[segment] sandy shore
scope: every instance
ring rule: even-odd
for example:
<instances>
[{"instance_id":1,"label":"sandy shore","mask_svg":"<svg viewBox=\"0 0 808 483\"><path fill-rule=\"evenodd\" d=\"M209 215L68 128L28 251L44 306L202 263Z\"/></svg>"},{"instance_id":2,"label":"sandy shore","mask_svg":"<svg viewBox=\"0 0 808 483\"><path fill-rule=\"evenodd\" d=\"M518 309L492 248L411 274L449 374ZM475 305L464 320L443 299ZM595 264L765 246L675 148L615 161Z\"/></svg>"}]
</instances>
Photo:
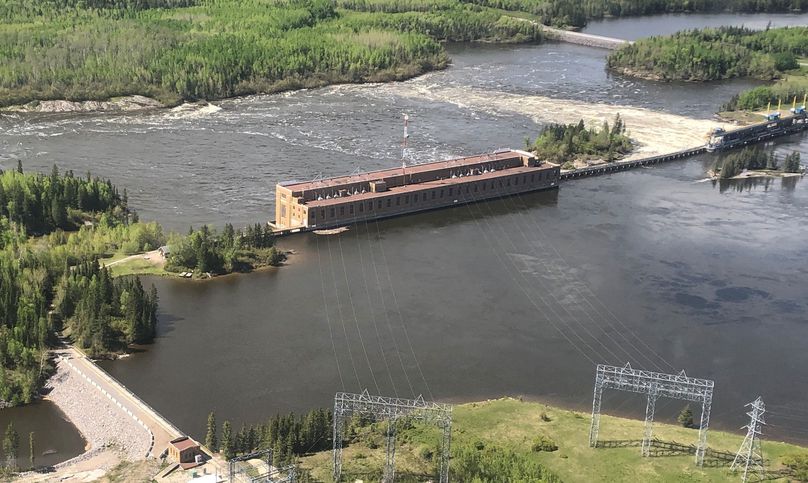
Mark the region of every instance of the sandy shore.
<instances>
[{"instance_id":1,"label":"sandy shore","mask_svg":"<svg viewBox=\"0 0 808 483\"><path fill-rule=\"evenodd\" d=\"M45 398L54 402L80 432L87 442L87 451L81 455L56 465L56 472L42 475L28 473L20 481L91 481L104 475L106 471L123 461L135 461L144 459L151 445L151 437L147 430L136 423L134 419L124 412L103 395L100 390L85 379L63 359L57 359L57 371L45 387L51 390Z\"/></svg>"}]
</instances>

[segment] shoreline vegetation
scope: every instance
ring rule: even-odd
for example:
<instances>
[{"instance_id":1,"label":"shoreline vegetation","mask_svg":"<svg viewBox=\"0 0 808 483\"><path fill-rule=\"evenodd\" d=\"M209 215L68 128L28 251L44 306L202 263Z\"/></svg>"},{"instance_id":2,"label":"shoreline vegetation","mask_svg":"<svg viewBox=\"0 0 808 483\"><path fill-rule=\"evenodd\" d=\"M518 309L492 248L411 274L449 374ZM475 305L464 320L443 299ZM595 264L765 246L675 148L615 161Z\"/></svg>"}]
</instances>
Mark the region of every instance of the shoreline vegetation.
<instances>
[{"instance_id":1,"label":"shoreline vegetation","mask_svg":"<svg viewBox=\"0 0 808 483\"><path fill-rule=\"evenodd\" d=\"M808 27L792 27L774 28L758 31L742 27L721 27L681 31L669 36L656 36L636 41L613 52L607 57L607 68L625 75L655 80L703 82L743 77L765 80L780 79L786 72L801 68L797 58L808 54Z\"/></svg>"},{"instance_id":2,"label":"shoreline vegetation","mask_svg":"<svg viewBox=\"0 0 808 483\"><path fill-rule=\"evenodd\" d=\"M528 137L525 141L525 148L541 159L561 165L561 170L571 170L595 164L607 164L618 160L632 151L632 143L627 133L625 124L619 114L616 114L611 128L606 120L600 128L594 127L587 128L583 119L575 124L550 124L544 127L536 139L532 141Z\"/></svg>"},{"instance_id":3,"label":"shoreline vegetation","mask_svg":"<svg viewBox=\"0 0 808 483\"><path fill-rule=\"evenodd\" d=\"M778 177L801 176L804 172L804 167L801 166L800 153L795 151L782 158L777 157L773 151L768 152L758 147L746 147L739 151L729 154L716 162L708 174L713 180L743 179L751 177Z\"/></svg>"},{"instance_id":4,"label":"shoreline vegetation","mask_svg":"<svg viewBox=\"0 0 808 483\"><path fill-rule=\"evenodd\" d=\"M802 100L808 91L808 63L805 59L808 54L808 27L768 28L762 31L736 27L722 27L697 30L685 30L672 35L641 39L610 54L607 60L607 68L625 76L661 81L707 82L741 77L773 81L769 84L747 89L735 95L721 106L718 114L720 118L743 124L761 122L771 112L770 107L779 103L788 106Z\"/></svg>"},{"instance_id":5,"label":"shoreline vegetation","mask_svg":"<svg viewBox=\"0 0 808 483\"><path fill-rule=\"evenodd\" d=\"M667 444L664 457L641 457L639 449L644 421L605 415L601 416L601 434L598 448L590 448L588 442L590 414L510 397L455 405L453 409L453 436L450 476L457 481L534 481L547 483L605 481L615 482L692 480L705 481L737 481L738 475L729 472L729 466L743 440L743 435L713 430L709 431L707 460L703 468L694 467L691 445L698 437L698 428L685 406L678 420L654 422L655 444ZM274 449L275 467L297 461L299 481L329 481L332 469L331 439L332 413L328 410L315 410L301 416L293 414L272 417L264 424L243 426L237 431L228 420L218 426L214 412L209 415L206 428L206 447L229 457L263 449ZM377 423L357 417L347 422L343 439L343 478L349 480L379 481L385 461L386 422ZM405 481L421 481L436 477L440 461L440 428L402 419L396 425L396 475ZM763 436L763 448L767 472L785 478L804 478L808 473L808 449L796 445L772 441Z\"/></svg>"},{"instance_id":6,"label":"shoreline vegetation","mask_svg":"<svg viewBox=\"0 0 808 483\"><path fill-rule=\"evenodd\" d=\"M155 273L152 266L109 263L109 267L99 264L103 257L143 261L143 251L157 255L158 247L166 256L164 273L184 272L198 278L280 265L287 255L274 246L275 238L268 226L255 225L239 231L227 224L221 234L206 225L185 235L171 234L166 237L158 222L140 222L137 213L129 208L126 189L122 193L109 181L90 176L77 177L71 171L61 174L55 165L51 174L25 173L20 162L16 170L0 171L0 317L4 322L0 327L0 407L31 403L53 370L48 351L60 345L60 338L65 337L94 358L127 352L132 344L148 344L155 336L158 300L155 287L145 288L137 274Z\"/></svg>"},{"instance_id":7,"label":"shoreline vegetation","mask_svg":"<svg viewBox=\"0 0 808 483\"><path fill-rule=\"evenodd\" d=\"M558 27L583 27L589 19L671 12L713 12L808 11L808 5L798 0L772 0L764 4L742 0L713 0L696 4L684 0L642 1L630 4L613 0L576 1L572 0L506 0L337 0L291 0L283 2L220 0L51 0L0 0L0 106L38 112L53 111L124 110L177 105L184 101L211 100L335 84L401 80L446 67L450 61L441 43L473 41L504 43L541 42L541 27L524 19Z\"/></svg>"}]
</instances>

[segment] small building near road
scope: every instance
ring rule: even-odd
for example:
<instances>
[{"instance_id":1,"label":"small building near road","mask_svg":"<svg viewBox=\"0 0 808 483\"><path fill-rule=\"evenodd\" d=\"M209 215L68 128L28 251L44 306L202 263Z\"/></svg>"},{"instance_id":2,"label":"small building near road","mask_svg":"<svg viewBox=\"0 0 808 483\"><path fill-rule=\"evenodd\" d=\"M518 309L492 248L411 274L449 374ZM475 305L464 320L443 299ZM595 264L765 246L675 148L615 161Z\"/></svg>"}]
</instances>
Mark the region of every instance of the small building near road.
<instances>
[{"instance_id":1,"label":"small building near road","mask_svg":"<svg viewBox=\"0 0 808 483\"><path fill-rule=\"evenodd\" d=\"M165 259L169 256L170 252L170 249L168 245L165 245L158 248L158 251L163 258Z\"/></svg>"},{"instance_id":2,"label":"small building near road","mask_svg":"<svg viewBox=\"0 0 808 483\"><path fill-rule=\"evenodd\" d=\"M184 436L171 441L168 447L168 455L170 459L180 464L183 469L188 469L202 464L206 458L204 454L201 450L199 443L186 436Z\"/></svg>"}]
</instances>

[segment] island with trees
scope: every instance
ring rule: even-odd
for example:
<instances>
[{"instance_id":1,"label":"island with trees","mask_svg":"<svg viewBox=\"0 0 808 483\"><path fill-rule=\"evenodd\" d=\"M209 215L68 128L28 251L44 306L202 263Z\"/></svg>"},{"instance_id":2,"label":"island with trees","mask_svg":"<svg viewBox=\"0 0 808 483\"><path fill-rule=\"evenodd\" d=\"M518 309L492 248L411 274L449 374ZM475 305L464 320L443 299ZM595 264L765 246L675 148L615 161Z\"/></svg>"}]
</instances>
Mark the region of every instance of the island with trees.
<instances>
[{"instance_id":1,"label":"island with trees","mask_svg":"<svg viewBox=\"0 0 808 483\"><path fill-rule=\"evenodd\" d=\"M540 159L560 164L562 169L569 170L594 164L608 163L619 159L629 153L632 149L632 143L626 132L626 127L618 113L611 126L605 120L601 128L593 127L587 128L582 119L576 124L550 124L544 127L535 140L526 139L526 149L532 152Z\"/></svg>"},{"instance_id":2,"label":"island with trees","mask_svg":"<svg viewBox=\"0 0 808 483\"><path fill-rule=\"evenodd\" d=\"M448 65L448 56L441 43L454 41L537 42L542 39L540 24L581 28L590 18L690 11L807 11L808 5L800 0L773 0L761 3L744 0L713 0L695 3L682 0L619 2L615 0L473 0L292 0L284 2L253 0L0 0L0 108L31 103L24 109L37 110L39 100L115 101L120 105L154 106L130 96L146 96L160 101L155 105L173 105L183 101L206 100L347 82L374 82L404 79Z\"/></svg>"},{"instance_id":3,"label":"island with trees","mask_svg":"<svg viewBox=\"0 0 808 483\"><path fill-rule=\"evenodd\" d=\"M801 165L800 152L794 151L781 159L772 151L767 152L763 149L758 147L747 147L739 151L731 153L716 161L709 173L713 179L735 179L766 176L771 177L779 177L802 174L805 170Z\"/></svg>"},{"instance_id":4,"label":"island with trees","mask_svg":"<svg viewBox=\"0 0 808 483\"><path fill-rule=\"evenodd\" d=\"M785 72L799 68L798 57L808 55L808 27L789 27L769 29L758 31L742 27L721 27L681 31L669 36L659 36L642 39L621 48L610 54L607 60L608 68L626 75L657 80L709 81L742 77L770 80L782 77Z\"/></svg>"},{"instance_id":5,"label":"island with trees","mask_svg":"<svg viewBox=\"0 0 808 483\"><path fill-rule=\"evenodd\" d=\"M736 78L752 78L773 82L745 90L735 95L721 106L719 114L724 119L745 124L762 121L760 116L769 114L765 109L778 105L789 106L802 101L808 90L808 31L808 27L769 28L759 31L738 27L723 27L679 32L670 36L651 37L639 40L612 53L607 60L607 66L610 70L629 76L662 81L689 81L702 82Z\"/></svg>"}]
</instances>

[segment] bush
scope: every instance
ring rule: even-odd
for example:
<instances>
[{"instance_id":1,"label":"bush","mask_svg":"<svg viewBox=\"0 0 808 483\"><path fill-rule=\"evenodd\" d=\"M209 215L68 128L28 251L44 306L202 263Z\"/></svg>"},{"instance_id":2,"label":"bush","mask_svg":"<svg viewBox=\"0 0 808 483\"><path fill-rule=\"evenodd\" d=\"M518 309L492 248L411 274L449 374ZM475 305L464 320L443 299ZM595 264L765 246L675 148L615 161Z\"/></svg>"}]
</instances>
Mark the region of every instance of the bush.
<instances>
[{"instance_id":1,"label":"bush","mask_svg":"<svg viewBox=\"0 0 808 483\"><path fill-rule=\"evenodd\" d=\"M558 447L555 442L551 439L543 435L540 435L535 438L531 448L533 452L552 452L558 450Z\"/></svg>"},{"instance_id":2,"label":"bush","mask_svg":"<svg viewBox=\"0 0 808 483\"><path fill-rule=\"evenodd\" d=\"M808 481L808 454L802 454L798 455L789 455L783 458L783 464L792 471L791 477L792 477L799 481Z\"/></svg>"}]
</instances>

